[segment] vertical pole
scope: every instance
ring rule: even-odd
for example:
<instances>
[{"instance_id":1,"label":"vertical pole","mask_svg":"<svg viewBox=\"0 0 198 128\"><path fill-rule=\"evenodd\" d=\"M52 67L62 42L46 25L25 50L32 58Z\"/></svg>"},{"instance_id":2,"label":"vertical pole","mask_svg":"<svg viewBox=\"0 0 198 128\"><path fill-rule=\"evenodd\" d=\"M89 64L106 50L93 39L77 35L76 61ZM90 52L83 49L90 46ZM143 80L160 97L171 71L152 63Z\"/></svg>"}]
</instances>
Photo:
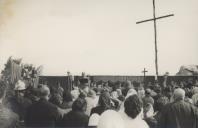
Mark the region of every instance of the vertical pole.
<instances>
[{"instance_id":1,"label":"vertical pole","mask_svg":"<svg viewBox=\"0 0 198 128\"><path fill-rule=\"evenodd\" d=\"M145 85L146 81L145 83L145 76L146 70L145 67L143 72L144 74L144 88L146 84Z\"/></svg>"},{"instance_id":2,"label":"vertical pole","mask_svg":"<svg viewBox=\"0 0 198 128\"><path fill-rule=\"evenodd\" d=\"M156 79L158 82L158 57L157 44L157 33L156 24L156 20L155 7L155 0L153 0L153 11L154 25L154 33L155 37L154 35L155 41L155 63L156 75Z\"/></svg>"}]
</instances>

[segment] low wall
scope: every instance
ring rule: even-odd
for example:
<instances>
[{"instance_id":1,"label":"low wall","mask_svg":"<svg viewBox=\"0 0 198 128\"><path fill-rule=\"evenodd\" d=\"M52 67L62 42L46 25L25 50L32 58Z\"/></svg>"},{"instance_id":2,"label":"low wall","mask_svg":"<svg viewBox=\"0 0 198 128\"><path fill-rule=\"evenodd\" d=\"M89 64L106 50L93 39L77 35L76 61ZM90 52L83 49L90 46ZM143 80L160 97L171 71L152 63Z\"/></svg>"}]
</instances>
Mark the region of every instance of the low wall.
<instances>
[{"instance_id":1,"label":"low wall","mask_svg":"<svg viewBox=\"0 0 198 128\"><path fill-rule=\"evenodd\" d=\"M64 89L68 90L71 90L71 87L70 82L67 76L40 76L39 79L39 83L42 84L46 84L50 86L57 86L59 83ZM124 81L129 80L133 82L134 81L139 82L139 83L144 81L144 77L142 76L90 76L90 79L92 82L103 81L105 82L110 81L114 82L119 81L123 82ZM178 83L181 81L186 81L190 79L196 80L194 79L197 79L198 81L198 76L169 76L167 81L168 85L171 81L174 81ZM146 76L145 79L146 85L149 82L154 83L155 77L153 76ZM159 76L158 78L160 85L163 81L163 76ZM79 77L80 76L75 76L74 79L75 84L78 81Z\"/></svg>"}]
</instances>

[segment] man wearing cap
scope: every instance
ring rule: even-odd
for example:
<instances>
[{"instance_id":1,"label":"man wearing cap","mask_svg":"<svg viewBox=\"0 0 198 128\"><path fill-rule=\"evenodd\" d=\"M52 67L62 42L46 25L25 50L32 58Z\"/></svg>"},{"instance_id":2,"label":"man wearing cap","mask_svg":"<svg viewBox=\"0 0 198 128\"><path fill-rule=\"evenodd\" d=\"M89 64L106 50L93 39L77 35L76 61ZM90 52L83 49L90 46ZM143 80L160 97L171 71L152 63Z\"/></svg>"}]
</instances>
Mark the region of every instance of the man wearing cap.
<instances>
[{"instance_id":1,"label":"man wearing cap","mask_svg":"<svg viewBox=\"0 0 198 128\"><path fill-rule=\"evenodd\" d=\"M26 85L25 84L22 80L18 80L15 85L15 89L14 87L15 92L15 96L14 96L9 100L10 102L10 106L9 106L13 112L17 113L19 115L20 121L23 121L24 120L25 112L26 114L26 109L32 104L31 100L28 100L30 99L24 97L26 89Z\"/></svg>"},{"instance_id":2,"label":"man wearing cap","mask_svg":"<svg viewBox=\"0 0 198 128\"><path fill-rule=\"evenodd\" d=\"M179 88L178 88L174 90L173 98L175 102L168 104L163 108L161 117L159 122L160 128L197 128L198 126L198 113L197 108L196 108L191 104L188 103L184 101L185 96L185 92L183 89Z\"/></svg>"}]
</instances>

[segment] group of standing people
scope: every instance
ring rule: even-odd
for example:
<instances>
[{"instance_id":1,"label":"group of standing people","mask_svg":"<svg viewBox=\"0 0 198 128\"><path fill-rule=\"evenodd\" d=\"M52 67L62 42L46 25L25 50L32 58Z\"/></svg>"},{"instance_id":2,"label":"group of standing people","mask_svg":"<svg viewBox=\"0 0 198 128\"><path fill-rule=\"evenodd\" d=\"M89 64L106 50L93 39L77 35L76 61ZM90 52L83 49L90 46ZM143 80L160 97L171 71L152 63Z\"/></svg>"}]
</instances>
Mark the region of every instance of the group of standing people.
<instances>
[{"instance_id":1,"label":"group of standing people","mask_svg":"<svg viewBox=\"0 0 198 128\"><path fill-rule=\"evenodd\" d=\"M91 87L87 78L82 78L79 85L74 87L74 88L71 92L65 91L59 84L56 88L45 85L40 85L36 88L26 87L23 81L18 81L15 86L15 93L4 102L3 101L6 95L4 83L1 83L0 90L0 126L4 128L27 127L31 128L38 127L40 128L45 127L61 127L65 128L76 127L87 127L110 128L184 128L198 128L198 87L194 86L194 85L187 89L180 87L162 87L158 85L147 86L147 87L142 86L134 87L131 81L126 81L124 85L122 86L118 83L111 87L107 84ZM189 90L193 94L189 96Z\"/></svg>"}]
</instances>

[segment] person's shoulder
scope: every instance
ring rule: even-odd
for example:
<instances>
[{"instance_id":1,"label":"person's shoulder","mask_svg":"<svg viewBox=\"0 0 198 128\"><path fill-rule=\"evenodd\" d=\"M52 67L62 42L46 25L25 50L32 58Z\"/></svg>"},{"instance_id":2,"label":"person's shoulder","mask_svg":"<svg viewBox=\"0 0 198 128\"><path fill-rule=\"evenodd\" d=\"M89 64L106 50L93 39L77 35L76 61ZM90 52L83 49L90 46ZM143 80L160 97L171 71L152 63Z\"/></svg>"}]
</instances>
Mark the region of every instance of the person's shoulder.
<instances>
[{"instance_id":1,"label":"person's shoulder","mask_svg":"<svg viewBox=\"0 0 198 128\"><path fill-rule=\"evenodd\" d=\"M174 102L173 103L172 107L173 106L182 106L186 108L190 108L194 106L193 105L183 100Z\"/></svg>"},{"instance_id":2,"label":"person's shoulder","mask_svg":"<svg viewBox=\"0 0 198 128\"><path fill-rule=\"evenodd\" d=\"M26 108L26 111L29 112L32 110L34 110L37 105L36 106L37 103L37 102L30 105Z\"/></svg>"},{"instance_id":3,"label":"person's shoulder","mask_svg":"<svg viewBox=\"0 0 198 128\"><path fill-rule=\"evenodd\" d=\"M41 100L36 104L38 105L34 105L38 107L40 106L40 108L49 110L49 111L58 113L58 110L57 106L46 100Z\"/></svg>"},{"instance_id":4,"label":"person's shoulder","mask_svg":"<svg viewBox=\"0 0 198 128\"><path fill-rule=\"evenodd\" d=\"M149 126L146 121L142 120L139 121L139 126L142 128L149 128Z\"/></svg>"},{"instance_id":5,"label":"person's shoulder","mask_svg":"<svg viewBox=\"0 0 198 128\"><path fill-rule=\"evenodd\" d=\"M66 119L69 115L73 115L72 111L67 112L69 113L64 114L63 119Z\"/></svg>"},{"instance_id":6,"label":"person's shoulder","mask_svg":"<svg viewBox=\"0 0 198 128\"><path fill-rule=\"evenodd\" d=\"M4 109L3 107L0 111L0 116L1 114L0 118L6 118L10 120L10 121L13 120L18 120L19 118L19 116L15 113L9 109L4 107Z\"/></svg>"},{"instance_id":7,"label":"person's shoulder","mask_svg":"<svg viewBox=\"0 0 198 128\"><path fill-rule=\"evenodd\" d=\"M198 116L198 108L194 105L189 103L189 105L191 109L193 112L194 113L196 113L194 114Z\"/></svg>"},{"instance_id":8,"label":"person's shoulder","mask_svg":"<svg viewBox=\"0 0 198 128\"><path fill-rule=\"evenodd\" d=\"M193 108L194 114L196 117L198 121L198 108L196 107Z\"/></svg>"},{"instance_id":9,"label":"person's shoulder","mask_svg":"<svg viewBox=\"0 0 198 128\"><path fill-rule=\"evenodd\" d=\"M134 127L135 128L149 128L149 126L145 120L140 119L136 118L137 119L129 120L125 121L125 127L128 128Z\"/></svg>"},{"instance_id":10,"label":"person's shoulder","mask_svg":"<svg viewBox=\"0 0 198 128\"><path fill-rule=\"evenodd\" d=\"M47 107L57 109L56 105L55 105L52 103L46 100L43 101L43 102L40 103L43 104L41 103L45 104Z\"/></svg>"},{"instance_id":11,"label":"person's shoulder","mask_svg":"<svg viewBox=\"0 0 198 128\"><path fill-rule=\"evenodd\" d=\"M83 112L74 112L75 115L80 118L89 118L88 115L87 115Z\"/></svg>"},{"instance_id":12,"label":"person's shoulder","mask_svg":"<svg viewBox=\"0 0 198 128\"><path fill-rule=\"evenodd\" d=\"M9 121L15 122L19 122L19 116L17 114L10 110L10 112L11 118L10 116L11 120Z\"/></svg>"},{"instance_id":13,"label":"person's shoulder","mask_svg":"<svg viewBox=\"0 0 198 128\"><path fill-rule=\"evenodd\" d=\"M68 122L68 119L72 118L70 117L75 115L72 113L74 112L70 111L69 112L63 115L62 120L64 122Z\"/></svg>"},{"instance_id":14,"label":"person's shoulder","mask_svg":"<svg viewBox=\"0 0 198 128\"><path fill-rule=\"evenodd\" d=\"M28 98L24 97L23 99L25 103L32 104L32 101Z\"/></svg>"},{"instance_id":15,"label":"person's shoulder","mask_svg":"<svg viewBox=\"0 0 198 128\"><path fill-rule=\"evenodd\" d=\"M161 115L162 113L162 115L167 114L168 110L169 112L170 110L174 104L175 103L168 103L164 106L163 107Z\"/></svg>"},{"instance_id":16,"label":"person's shoulder","mask_svg":"<svg viewBox=\"0 0 198 128\"><path fill-rule=\"evenodd\" d=\"M110 114L115 115L116 115L116 116L120 114L116 111L114 110L105 110L107 111L103 112L101 116L106 115L112 115Z\"/></svg>"},{"instance_id":17,"label":"person's shoulder","mask_svg":"<svg viewBox=\"0 0 198 128\"><path fill-rule=\"evenodd\" d=\"M0 126L5 127L6 125L6 128L9 127L10 128L18 126L19 120L19 116L13 112L9 109L5 108L4 108L0 110Z\"/></svg>"},{"instance_id":18,"label":"person's shoulder","mask_svg":"<svg viewBox=\"0 0 198 128\"><path fill-rule=\"evenodd\" d=\"M114 110L106 110L100 117L98 125L98 128L105 128L109 127L120 128L124 128L125 124L125 123L120 114L121 113L119 113Z\"/></svg>"},{"instance_id":19,"label":"person's shoulder","mask_svg":"<svg viewBox=\"0 0 198 128\"><path fill-rule=\"evenodd\" d=\"M71 111L64 115L63 120L66 121L72 119L74 119L84 121L88 121L89 119L89 118L85 113L81 112L75 112L71 110Z\"/></svg>"},{"instance_id":20,"label":"person's shoulder","mask_svg":"<svg viewBox=\"0 0 198 128\"><path fill-rule=\"evenodd\" d=\"M169 108L172 109L176 110L178 108L183 109L185 111L192 111L190 110L196 111L197 108L192 104L185 101L178 101L171 103L171 104Z\"/></svg>"}]
</instances>

